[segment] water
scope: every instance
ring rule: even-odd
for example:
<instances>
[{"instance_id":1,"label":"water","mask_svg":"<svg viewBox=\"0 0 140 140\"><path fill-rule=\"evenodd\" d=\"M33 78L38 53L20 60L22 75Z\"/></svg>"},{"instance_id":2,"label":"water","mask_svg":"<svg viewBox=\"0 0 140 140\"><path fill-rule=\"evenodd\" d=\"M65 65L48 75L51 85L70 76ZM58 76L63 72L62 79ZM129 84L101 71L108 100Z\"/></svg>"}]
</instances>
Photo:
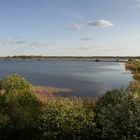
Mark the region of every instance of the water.
<instances>
[{"instance_id":1,"label":"water","mask_svg":"<svg viewBox=\"0 0 140 140\"><path fill-rule=\"evenodd\" d=\"M7 60L9 61L0 61L0 79L1 79L8 75L13 74L19 74L26 78L26 79L34 85L49 86L59 87L64 88L70 88L74 90L74 92L70 93L62 93L59 95L66 96L80 96L97 97L103 94L108 90L110 90L116 88L123 88L127 87L127 86L132 79L130 72L125 70L125 67L123 63L109 62L101 62L69 61L13 61Z\"/></svg>"}]
</instances>

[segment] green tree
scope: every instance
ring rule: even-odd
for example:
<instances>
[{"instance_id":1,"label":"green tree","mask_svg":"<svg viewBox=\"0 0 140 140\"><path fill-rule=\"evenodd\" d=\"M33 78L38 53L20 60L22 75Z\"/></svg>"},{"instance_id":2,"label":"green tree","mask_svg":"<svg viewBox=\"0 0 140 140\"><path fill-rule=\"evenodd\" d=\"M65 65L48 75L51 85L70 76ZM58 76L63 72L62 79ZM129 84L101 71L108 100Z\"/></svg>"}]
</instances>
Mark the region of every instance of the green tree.
<instances>
[{"instance_id":1,"label":"green tree","mask_svg":"<svg viewBox=\"0 0 140 140\"><path fill-rule=\"evenodd\" d=\"M80 99L59 98L52 98L54 99L50 99L47 103L42 109L42 114L41 114L39 122L40 122L39 128L42 133L43 133L42 138L42 139L53 140L87 140L89 139L90 140L94 138L95 127L94 116L95 115L93 111L94 110L89 110L85 109L83 105L83 101Z\"/></svg>"},{"instance_id":2,"label":"green tree","mask_svg":"<svg viewBox=\"0 0 140 140\"><path fill-rule=\"evenodd\" d=\"M1 105L0 112L0 139L32 139L35 137L36 137L38 130L36 126L36 121L40 112L40 110L41 104L37 98L34 94L32 94L31 88L31 84L29 84L26 80L19 76L15 75L8 77L1 81L1 89L5 91L4 94L0 95L0 107Z\"/></svg>"},{"instance_id":3,"label":"green tree","mask_svg":"<svg viewBox=\"0 0 140 140\"><path fill-rule=\"evenodd\" d=\"M131 92L128 90L113 90L111 93L111 91L106 93L98 102L96 108L96 112L97 132L97 138L99 139L110 140L114 139L118 140L135 140L140 139L140 93L138 92Z\"/></svg>"},{"instance_id":4,"label":"green tree","mask_svg":"<svg viewBox=\"0 0 140 140\"><path fill-rule=\"evenodd\" d=\"M0 89L5 91L5 93L10 93L15 91L18 92L31 91L31 87L32 87L30 83L26 81L23 77L20 76L15 74L16 75L12 75L7 77L0 81Z\"/></svg>"}]
</instances>

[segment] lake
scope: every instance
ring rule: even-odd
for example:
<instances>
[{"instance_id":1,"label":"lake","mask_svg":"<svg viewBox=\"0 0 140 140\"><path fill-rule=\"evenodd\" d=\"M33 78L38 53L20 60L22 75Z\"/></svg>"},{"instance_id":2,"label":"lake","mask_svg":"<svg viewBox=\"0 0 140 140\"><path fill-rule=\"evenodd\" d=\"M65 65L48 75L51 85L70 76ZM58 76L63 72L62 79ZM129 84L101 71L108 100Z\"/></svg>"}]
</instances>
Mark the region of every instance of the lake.
<instances>
[{"instance_id":1,"label":"lake","mask_svg":"<svg viewBox=\"0 0 140 140\"><path fill-rule=\"evenodd\" d=\"M70 93L62 93L58 95L65 96L77 96L96 97L100 96L103 94L108 90L110 90L116 88L124 88L133 80L132 76L130 72L125 70L125 66L123 63L111 62L98 62L76 61L25 61L3 60L5 61L0 61L0 79L1 79L8 75L13 74L19 74L26 78L26 79L34 85L49 86L65 88L69 88L73 89L74 92Z\"/></svg>"}]
</instances>

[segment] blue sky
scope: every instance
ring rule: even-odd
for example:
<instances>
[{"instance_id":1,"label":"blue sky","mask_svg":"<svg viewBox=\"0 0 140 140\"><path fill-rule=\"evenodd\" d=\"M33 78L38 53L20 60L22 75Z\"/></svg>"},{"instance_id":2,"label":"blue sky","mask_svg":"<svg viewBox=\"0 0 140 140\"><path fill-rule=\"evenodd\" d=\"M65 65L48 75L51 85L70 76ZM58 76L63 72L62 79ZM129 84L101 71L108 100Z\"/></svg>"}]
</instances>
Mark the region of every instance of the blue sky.
<instances>
[{"instance_id":1,"label":"blue sky","mask_svg":"<svg viewBox=\"0 0 140 140\"><path fill-rule=\"evenodd\" d=\"M117 56L136 56L140 55L140 0L0 0L0 56L25 55L38 55L61 56Z\"/></svg>"}]
</instances>

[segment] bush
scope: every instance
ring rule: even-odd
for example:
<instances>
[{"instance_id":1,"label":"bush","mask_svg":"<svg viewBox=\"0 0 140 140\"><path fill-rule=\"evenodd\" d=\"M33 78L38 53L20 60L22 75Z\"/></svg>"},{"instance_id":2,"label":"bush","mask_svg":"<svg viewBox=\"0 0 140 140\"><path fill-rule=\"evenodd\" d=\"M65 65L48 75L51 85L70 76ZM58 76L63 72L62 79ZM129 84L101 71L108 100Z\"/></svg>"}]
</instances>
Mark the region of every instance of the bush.
<instances>
[{"instance_id":1,"label":"bush","mask_svg":"<svg viewBox=\"0 0 140 140\"><path fill-rule=\"evenodd\" d=\"M95 129L94 114L93 110L89 110L85 109L83 105L83 101L81 99L57 98L51 98L47 103L42 109L42 113L40 117L39 124L39 128L43 135L42 134L42 139L53 140L51 139L56 140L58 139L63 140L89 140L87 139L91 140L94 136Z\"/></svg>"},{"instance_id":2,"label":"bush","mask_svg":"<svg viewBox=\"0 0 140 140\"><path fill-rule=\"evenodd\" d=\"M122 91L124 90L113 90L111 93L111 91L106 93L98 102L96 108L96 112L97 132L97 138L100 139L110 140L114 139L118 140L123 140L134 139L132 140L140 139L140 93L138 92L129 92L128 90Z\"/></svg>"},{"instance_id":3,"label":"bush","mask_svg":"<svg viewBox=\"0 0 140 140\"><path fill-rule=\"evenodd\" d=\"M1 89L5 90L5 92L4 94L0 96L0 107L1 105L0 112L0 139L32 139L36 136L37 132L36 121L40 112L41 103L38 100L32 93L30 90L30 84L22 78L19 76L15 76L15 75L4 79L3 81L2 79ZM16 84L17 82L17 86Z\"/></svg>"},{"instance_id":4,"label":"bush","mask_svg":"<svg viewBox=\"0 0 140 140\"><path fill-rule=\"evenodd\" d=\"M99 99L96 104L97 109L95 110L97 110L103 107L107 107L109 105L114 105L120 102L123 96L126 96L124 95L128 94L125 90L121 89L123 90L113 89L115 90L109 91L101 97Z\"/></svg>"},{"instance_id":5,"label":"bush","mask_svg":"<svg viewBox=\"0 0 140 140\"><path fill-rule=\"evenodd\" d=\"M0 81L0 89L5 91L5 93L8 93L16 91L17 92L31 91L31 84L27 82L24 78L18 75L12 75L10 76L9 76L4 79Z\"/></svg>"},{"instance_id":6,"label":"bush","mask_svg":"<svg viewBox=\"0 0 140 140\"><path fill-rule=\"evenodd\" d=\"M136 80L131 82L130 83L128 87L128 90L131 92L136 92L140 93L140 82Z\"/></svg>"}]
</instances>

